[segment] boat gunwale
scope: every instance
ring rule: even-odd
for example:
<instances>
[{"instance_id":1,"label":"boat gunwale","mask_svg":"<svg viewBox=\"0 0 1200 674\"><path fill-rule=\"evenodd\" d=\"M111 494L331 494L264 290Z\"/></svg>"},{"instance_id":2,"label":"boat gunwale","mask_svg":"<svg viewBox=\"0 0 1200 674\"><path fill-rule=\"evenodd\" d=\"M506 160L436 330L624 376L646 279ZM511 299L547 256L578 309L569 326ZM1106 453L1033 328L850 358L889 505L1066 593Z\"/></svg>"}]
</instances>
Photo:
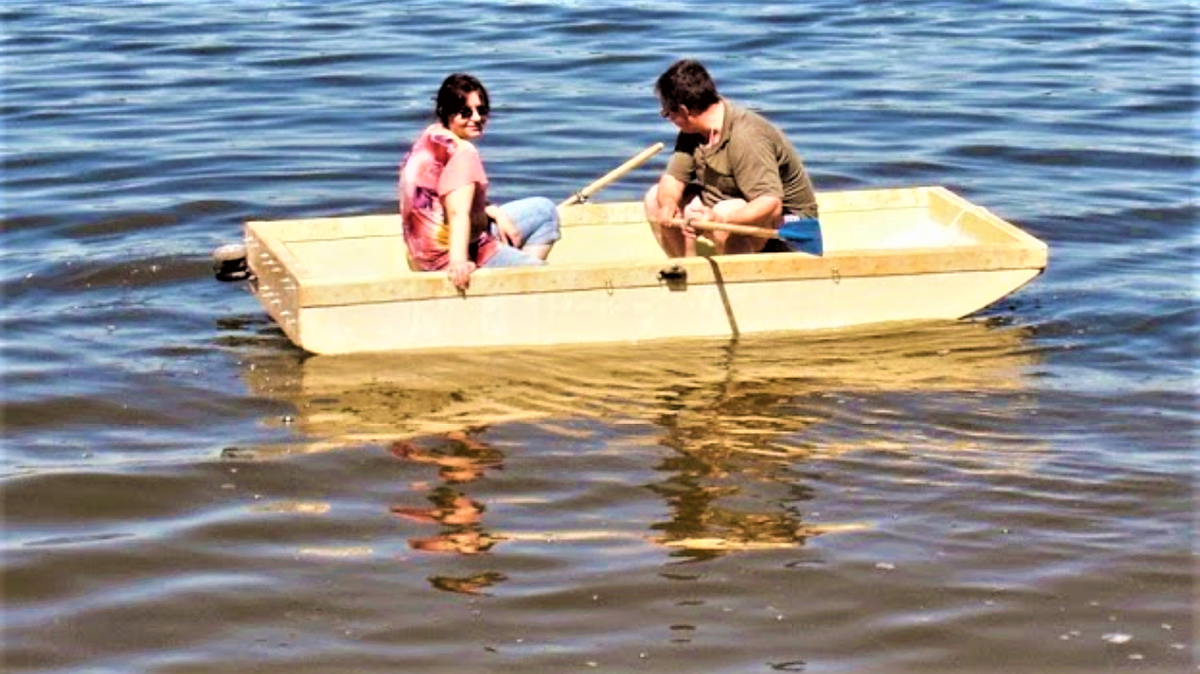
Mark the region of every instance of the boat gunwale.
<instances>
[{"instance_id":1,"label":"boat gunwale","mask_svg":"<svg viewBox=\"0 0 1200 674\"><path fill-rule=\"evenodd\" d=\"M603 289L610 292L641 287L670 286L659 274L668 269L686 274L685 285L767 283L789 280L858 278L1045 268L1045 252L1018 246L983 246L957 250L941 248L907 249L901 258L892 251L850 251L819 257L793 253L781 253L747 256L719 256L657 261L632 262L617 266L599 263L555 268L556 273L547 273L546 268L480 270L473 275L471 288L462 294L441 275L400 275L389 278L342 279L305 283L298 288L298 306L307 307L403 301L435 300L456 297L481 297L532 293L549 294Z\"/></svg>"}]
</instances>

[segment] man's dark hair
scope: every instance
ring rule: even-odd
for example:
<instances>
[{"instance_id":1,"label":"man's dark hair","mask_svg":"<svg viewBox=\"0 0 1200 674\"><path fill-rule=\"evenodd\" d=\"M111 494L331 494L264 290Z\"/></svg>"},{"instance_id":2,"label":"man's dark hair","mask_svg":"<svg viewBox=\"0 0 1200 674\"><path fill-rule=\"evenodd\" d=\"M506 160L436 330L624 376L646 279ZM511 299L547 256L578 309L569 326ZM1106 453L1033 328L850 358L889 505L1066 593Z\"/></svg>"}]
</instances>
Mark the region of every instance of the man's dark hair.
<instances>
[{"instance_id":1,"label":"man's dark hair","mask_svg":"<svg viewBox=\"0 0 1200 674\"><path fill-rule=\"evenodd\" d=\"M664 111L673 113L685 106L691 114L700 113L719 102L720 98L714 81L701 63L691 59L682 59L671 65L657 80L655 90Z\"/></svg>"}]
</instances>

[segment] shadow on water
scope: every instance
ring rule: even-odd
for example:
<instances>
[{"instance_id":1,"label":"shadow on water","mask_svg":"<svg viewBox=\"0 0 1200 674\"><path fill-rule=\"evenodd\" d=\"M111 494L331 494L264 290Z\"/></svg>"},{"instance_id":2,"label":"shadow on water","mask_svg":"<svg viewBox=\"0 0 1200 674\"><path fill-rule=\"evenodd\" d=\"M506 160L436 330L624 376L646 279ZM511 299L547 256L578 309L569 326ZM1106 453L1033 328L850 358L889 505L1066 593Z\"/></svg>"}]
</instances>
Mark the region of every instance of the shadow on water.
<instances>
[{"instance_id":1,"label":"shadow on water","mask_svg":"<svg viewBox=\"0 0 1200 674\"><path fill-rule=\"evenodd\" d=\"M935 415L955 416L988 394L1019 395L1039 356L1026 342L1023 329L978 322L894 326L890 331L833 332L813 335L522 350L308 357L290 349L265 349L246 359L242 374L253 394L281 400L294 408L294 444L239 450L235 457L266 461L286 455L359 447L385 447L397 460L436 467L438 483L410 486L427 504L395 503L390 509L397 518L438 530L408 539L411 550L478 555L505 541L537 538L545 533L496 532L485 523L486 501L471 492L518 450L497 447L489 438L508 425L526 425L566 436L599 419L606 425L645 429L662 452L645 489L654 494L667 516L641 535L682 559L706 559L733 551L798 547L815 534L862 529L857 523L817 524L805 521L800 505L810 499L805 463L850 450L905 450L907 432L917 433L924 448L941 442L923 430L906 429L905 410L932 398ZM471 576L430 578L436 588L476 594L506 578L492 571ZM554 535L599 539L613 532L574 531ZM928 405L917 414L927 420Z\"/></svg>"}]
</instances>

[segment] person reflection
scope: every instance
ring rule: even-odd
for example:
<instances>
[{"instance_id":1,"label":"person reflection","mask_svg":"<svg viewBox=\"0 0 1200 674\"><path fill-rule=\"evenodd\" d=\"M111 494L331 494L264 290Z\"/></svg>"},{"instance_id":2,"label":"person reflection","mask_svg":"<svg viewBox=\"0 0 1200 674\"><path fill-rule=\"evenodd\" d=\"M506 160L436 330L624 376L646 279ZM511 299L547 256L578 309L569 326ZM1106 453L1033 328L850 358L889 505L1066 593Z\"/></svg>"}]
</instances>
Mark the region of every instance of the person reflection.
<instances>
[{"instance_id":1,"label":"person reflection","mask_svg":"<svg viewBox=\"0 0 1200 674\"><path fill-rule=\"evenodd\" d=\"M499 539L487 533L482 527L482 517L485 507L478 502L445 485L434 490L429 499L434 507L415 507L393 506L390 511L403 518L416 522L442 525L443 530L435 536L411 538L408 543L413 549L430 552L454 552L470 555L482 553L491 549Z\"/></svg>"},{"instance_id":2,"label":"person reflection","mask_svg":"<svg viewBox=\"0 0 1200 674\"><path fill-rule=\"evenodd\" d=\"M813 415L796 409L804 403L796 394L796 382L770 380L726 381L721 383L676 388L656 421L663 430L662 444L676 451L658 466L669 477L648 487L662 497L670 508L672 518L655 526L660 544L678 550L678 555L698 559L712 558L736 550L795 547L803 544L815 531L802 521L798 505L813 498L812 490L803 483L793 467L796 452L780 449L781 437L793 437L814 421Z\"/></svg>"},{"instance_id":3,"label":"person reflection","mask_svg":"<svg viewBox=\"0 0 1200 674\"><path fill-rule=\"evenodd\" d=\"M430 582L436 588L444 591L462 594L475 595L486 594L484 590L508 579L503 573L489 571L460 578L444 576L431 577Z\"/></svg>"},{"instance_id":4,"label":"person reflection","mask_svg":"<svg viewBox=\"0 0 1200 674\"><path fill-rule=\"evenodd\" d=\"M422 463L439 465L439 477L449 484L470 482L482 476L487 469L494 468L501 469L504 456L501 452L475 439L472 435L481 432L481 428L474 428L464 431L452 431L441 437L446 441L445 445L429 449L423 448L410 441L395 441L390 449L390 453L399 459Z\"/></svg>"},{"instance_id":5,"label":"person reflection","mask_svg":"<svg viewBox=\"0 0 1200 674\"><path fill-rule=\"evenodd\" d=\"M483 477L488 469L502 469L503 453L472 437L483 429L450 432L438 438L432 447L423 447L412 441L396 441L389 452L398 459L438 466L438 474L443 483L432 490L427 498L431 505L418 507L393 505L390 510L396 516L418 523L440 525L442 530L434 535L410 538L408 542L411 549L427 552L475 555L487 552L502 538L489 533L483 526L485 506L462 491L459 487ZM463 578L436 576L429 579L432 584L442 590L474 594L506 578L497 572L486 572Z\"/></svg>"}]
</instances>

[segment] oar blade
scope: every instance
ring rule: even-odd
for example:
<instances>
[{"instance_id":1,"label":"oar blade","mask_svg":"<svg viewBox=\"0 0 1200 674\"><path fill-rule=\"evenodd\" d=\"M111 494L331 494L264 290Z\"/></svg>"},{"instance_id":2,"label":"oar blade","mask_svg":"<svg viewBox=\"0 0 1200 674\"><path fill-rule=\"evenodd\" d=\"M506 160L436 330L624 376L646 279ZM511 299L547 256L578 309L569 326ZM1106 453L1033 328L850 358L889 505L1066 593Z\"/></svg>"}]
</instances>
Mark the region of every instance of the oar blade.
<instances>
[{"instance_id":1,"label":"oar blade","mask_svg":"<svg viewBox=\"0 0 1200 674\"><path fill-rule=\"evenodd\" d=\"M794 252L803 252L816 255L823 255L823 241L819 219L808 217L799 218L788 216L778 230L778 237L787 244L788 249Z\"/></svg>"}]
</instances>

